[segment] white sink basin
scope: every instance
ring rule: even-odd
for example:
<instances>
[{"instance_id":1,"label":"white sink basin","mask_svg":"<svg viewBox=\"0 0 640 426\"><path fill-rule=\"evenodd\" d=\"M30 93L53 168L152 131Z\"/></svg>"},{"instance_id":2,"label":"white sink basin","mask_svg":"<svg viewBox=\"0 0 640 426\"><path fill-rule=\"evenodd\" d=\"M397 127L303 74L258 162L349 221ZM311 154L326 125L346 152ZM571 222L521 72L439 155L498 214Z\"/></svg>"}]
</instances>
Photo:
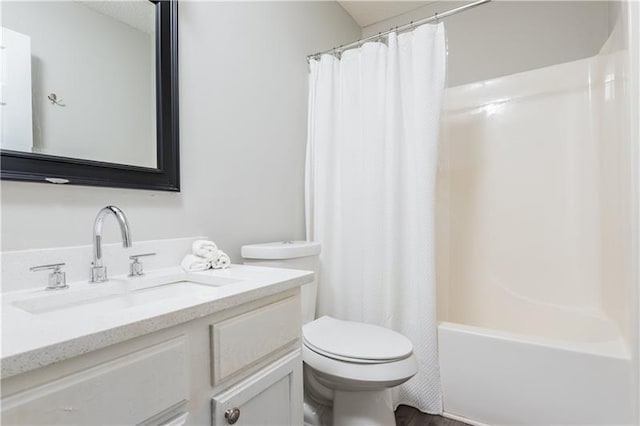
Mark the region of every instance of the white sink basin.
<instances>
[{"instance_id":1,"label":"white sink basin","mask_svg":"<svg viewBox=\"0 0 640 426\"><path fill-rule=\"evenodd\" d=\"M209 296L213 288L243 281L239 279L224 277L180 274L169 276L132 278L127 280L113 279L105 283L95 284L84 284L79 288L74 289L73 285L71 290L47 291L37 296L11 302L12 305L31 314L38 315L59 311L97 311L109 312L143 306L167 299L173 299L181 297L188 297Z\"/></svg>"}]
</instances>

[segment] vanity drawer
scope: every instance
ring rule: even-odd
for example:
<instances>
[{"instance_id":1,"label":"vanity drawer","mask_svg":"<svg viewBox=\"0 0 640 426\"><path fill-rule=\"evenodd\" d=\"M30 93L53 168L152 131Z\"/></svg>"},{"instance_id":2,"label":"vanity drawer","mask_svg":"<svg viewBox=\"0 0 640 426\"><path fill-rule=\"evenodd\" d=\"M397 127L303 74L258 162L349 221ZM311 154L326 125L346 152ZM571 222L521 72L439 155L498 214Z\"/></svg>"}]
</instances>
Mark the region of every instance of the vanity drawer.
<instances>
[{"instance_id":1,"label":"vanity drawer","mask_svg":"<svg viewBox=\"0 0 640 426\"><path fill-rule=\"evenodd\" d=\"M215 385L231 376L264 360L276 353L299 342L301 329L300 306L300 299L295 296L211 325L212 384Z\"/></svg>"},{"instance_id":2,"label":"vanity drawer","mask_svg":"<svg viewBox=\"0 0 640 426\"><path fill-rule=\"evenodd\" d=\"M185 413L185 404L189 397L189 377L186 338L179 337L123 356L36 387L18 393L2 399L2 423L9 425L61 424L65 425L138 424L169 410L178 411L173 415Z\"/></svg>"}]
</instances>

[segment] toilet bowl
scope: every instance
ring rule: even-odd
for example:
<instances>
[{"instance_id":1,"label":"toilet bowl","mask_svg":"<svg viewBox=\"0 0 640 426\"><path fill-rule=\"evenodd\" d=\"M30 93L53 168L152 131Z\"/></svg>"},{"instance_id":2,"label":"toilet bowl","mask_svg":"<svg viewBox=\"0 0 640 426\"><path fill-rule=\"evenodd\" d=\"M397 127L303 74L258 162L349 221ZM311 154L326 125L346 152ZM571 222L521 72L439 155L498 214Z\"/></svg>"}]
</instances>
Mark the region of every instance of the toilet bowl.
<instances>
[{"instance_id":1,"label":"toilet bowl","mask_svg":"<svg viewBox=\"0 0 640 426\"><path fill-rule=\"evenodd\" d=\"M357 322L340 320L327 316L315 319L317 279L304 286L301 290L303 327L302 331L303 339L302 352L304 367L305 404L313 404L317 407L305 406L305 424L326 426L331 419L334 426L386 426L395 424L391 389L409 380L418 371L412 344L405 336L383 327ZM320 246L317 242L288 241L242 246L242 254L246 264L286 268L313 270L317 275ZM330 406L333 414L327 415Z\"/></svg>"},{"instance_id":2,"label":"toilet bowl","mask_svg":"<svg viewBox=\"0 0 640 426\"><path fill-rule=\"evenodd\" d=\"M395 424L390 388L406 382L417 372L417 364L411 342L400 334L385 328L357 322L344 321L325 316L303 326L303 358L305 365L305 390L316 402L327 405L333 405L333 425L386 425Z\"/></svg>"}]
</instances>

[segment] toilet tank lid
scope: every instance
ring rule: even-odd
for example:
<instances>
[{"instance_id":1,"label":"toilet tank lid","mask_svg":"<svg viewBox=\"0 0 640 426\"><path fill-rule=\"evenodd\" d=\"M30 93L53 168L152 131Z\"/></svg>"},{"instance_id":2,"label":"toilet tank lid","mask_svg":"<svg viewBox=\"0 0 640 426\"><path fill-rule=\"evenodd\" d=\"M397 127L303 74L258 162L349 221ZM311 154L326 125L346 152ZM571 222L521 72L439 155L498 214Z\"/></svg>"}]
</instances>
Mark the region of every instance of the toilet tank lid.
<instances>
[{"instance_id":1,"label":"toilet tank lid","mask_svg":"<svg viewBox=\"0 0 640 426\"><path fill-rule=\"evenodd\" d=\"M321 248L320 243L311 241L280 241L267 243L246 245L242 246L241 251L242 257L248 259L288 259L319 255Z\"/></svg>"}]
</instances>

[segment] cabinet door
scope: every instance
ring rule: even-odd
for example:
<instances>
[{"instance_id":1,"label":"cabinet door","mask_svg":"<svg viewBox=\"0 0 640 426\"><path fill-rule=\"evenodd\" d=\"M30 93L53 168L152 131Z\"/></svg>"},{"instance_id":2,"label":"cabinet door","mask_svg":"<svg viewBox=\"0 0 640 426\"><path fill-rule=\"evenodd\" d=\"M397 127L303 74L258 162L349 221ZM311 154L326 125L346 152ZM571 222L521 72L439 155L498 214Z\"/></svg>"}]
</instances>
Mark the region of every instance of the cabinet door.
<instances>
[{"instance_id":1,"label":"cabinet door","mask_svg":"<svg viewBox=\"0 0 640 426\"><path fill-rule=\"evenodd\" d=\"M189 394L189 381L187 359L187 342L183 336L123 356L110 361L2 399L2 411L1 422L5 425L120 425L137 424L153 417L160 423L167 417L184 413Z\"/></svg>"},{"instance_id":2,"label":"cabinet door","mask_svg":"<svg viewBox=\"0 0 640 426\"><path fill-rule=\"evenodd\" d=\"M288 425L301 425L303 420L302 411L302 363L300 351L297 350L274 363L228 390L212 398L212 426L221 426L232 424L246 426L253 425L260 426L275 425L279 426ZM233 419L236 415L238 420Z\"/></svg>"}]
</instances>

